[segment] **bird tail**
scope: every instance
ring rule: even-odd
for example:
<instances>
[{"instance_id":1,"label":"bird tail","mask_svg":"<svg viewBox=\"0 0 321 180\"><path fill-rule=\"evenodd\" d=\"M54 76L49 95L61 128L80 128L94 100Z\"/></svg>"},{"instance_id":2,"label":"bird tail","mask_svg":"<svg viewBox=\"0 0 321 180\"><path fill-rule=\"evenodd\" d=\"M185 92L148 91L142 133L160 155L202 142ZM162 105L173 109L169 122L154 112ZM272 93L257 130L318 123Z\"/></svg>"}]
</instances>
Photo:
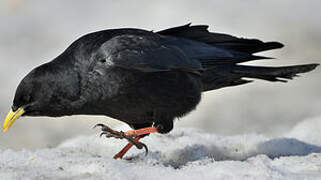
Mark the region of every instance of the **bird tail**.
<instances>
[{"instance_id":1,"label":"bird tail","mask_svg":"<svg viewBox=\"0 0 321 180\"><path fill-rule=\"evenodd\" d=\"M262 59L271 59L271 58L262 56L252 55L255 53L284 47L282 43L276 42L264 42L257 39L253 39L239 38L231 35L219 33L209 32L207 25L195 25L187 24L185 25L156 32L162 35L178 37L204 43L213 47L203 46L199 44L191 45L184 49L184 47L180 47L186 54L190 54L191 58L199 61L204 69L202 73L203 91L207 91L225 87L239 85L251 82L253 81L242 78L249 78L260 79L275 82L275 81L286 82L296 76L300 73L308 72L316 68L320 64L307 64L291 66L275 67L263 67L257 66L239 65L239 63Z\"/></svg>"},{"instance_id":2,"label":"bird tail","mask_svg":"<svg viewBox=\"0 0 321 180\"><path fill-rule=\"evenodd\" d=\"M305 73L311 71L316 68L320 64L304 64L302 65L287 66L277 67L269 67L242 65L229 65L231 66L221 65L225 67L216 66L218 67L211 69L209 69L203 73L203 82L204 86L203 91L207 91L225 87L239 85L247 83L252 82L252 80L247 80L242 78L249 78L260 79L275 82L279 81L280 82L287 82L287 80L290 80L297 76L301 73Z\"/></svg>"},{"instance_id":3,"label":"bird tail","mask_svg":"<svg viewBox=\"0 0 321 180\"><path fill-rule=\"evenodd\" d=\"M286 66L280 67L267 67L253 66L241 65L237 65L232 69L232 73L238 74L242 76L242 77L253 78L261 79L269 81L274 81L287 82L287 79L290 80L297 76L298 73L305 73L310 71L316 68L319 64L305 64L303 65Z\"/></svg>"}]
</instances>

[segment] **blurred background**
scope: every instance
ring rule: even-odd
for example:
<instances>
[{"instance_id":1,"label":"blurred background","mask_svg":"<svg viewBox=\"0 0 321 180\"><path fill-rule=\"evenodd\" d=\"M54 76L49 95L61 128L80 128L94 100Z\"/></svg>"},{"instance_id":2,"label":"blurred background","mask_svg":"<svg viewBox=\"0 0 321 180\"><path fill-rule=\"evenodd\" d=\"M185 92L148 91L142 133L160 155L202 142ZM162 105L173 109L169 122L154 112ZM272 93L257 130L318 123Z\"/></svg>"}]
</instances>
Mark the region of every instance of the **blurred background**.
<instances>
[{"instance_id":1,"label":"blurred background","mask_svg":"<svg viewBox=\"0 0 321 180\"><path fill-rule=\"evenodd\" d=\"M19 82L31 69L56 57L75 40L86 33L110 28L133 27L154 30L159 30L192 22L194 24L209 24L211 31L229 33L240 37L257 38L266 41L279 41L285 44L284 49L263 53L278 59L273 60L257 61L249 64L270 65L290 65L302 63L321 63L321 1L317 0L304 1L298 0L271 0L267 1L259 0L242 1L238 0L223 1L213 0L201 1L165 0L154 2L147 0L136 1L86 0L53 1L31 0L26 1L18 0L0 0L0 104L0 110L1 128L4 119L12 104L15 90ZM250 133L258 133L270 136L280 136L291 129L298 122L321 115L321 71L320 67L314 71L287 83L271 83L258 80L251 84L212 91L203 95L203 99L197 109L185 117L176 122L175 127L194 127L218 134L227 135ZM0 149L10 148L15 149L49 147L55 146L66 139L80 135L99 134L99 130L92 130L93 125L99 122L106 123L116 127L122 124L110 118L97 116L74 116L72 117L52 118L44 117L40 118L26 117L19 119L7 133L0 132Z\"/></svg>"}]
</instances>

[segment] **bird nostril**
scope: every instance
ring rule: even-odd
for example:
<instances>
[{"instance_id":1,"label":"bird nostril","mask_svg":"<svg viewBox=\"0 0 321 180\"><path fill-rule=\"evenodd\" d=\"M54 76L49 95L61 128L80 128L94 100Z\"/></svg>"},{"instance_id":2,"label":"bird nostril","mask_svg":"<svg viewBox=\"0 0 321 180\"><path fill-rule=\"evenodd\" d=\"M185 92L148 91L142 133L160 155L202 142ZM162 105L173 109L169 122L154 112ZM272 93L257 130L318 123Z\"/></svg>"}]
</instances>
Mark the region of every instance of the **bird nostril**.
<instances>
[{"instance_id":1,"label":"bird nostril","mask_svg":"<svg viewBox=\"0 0 321 180\"><path fill-rule=\"evenodd\" d=\"M13 104L11 108L12 110L13 111L15 112L18 108L18 107L14 105Z\"/></svg>"}]
</instances>

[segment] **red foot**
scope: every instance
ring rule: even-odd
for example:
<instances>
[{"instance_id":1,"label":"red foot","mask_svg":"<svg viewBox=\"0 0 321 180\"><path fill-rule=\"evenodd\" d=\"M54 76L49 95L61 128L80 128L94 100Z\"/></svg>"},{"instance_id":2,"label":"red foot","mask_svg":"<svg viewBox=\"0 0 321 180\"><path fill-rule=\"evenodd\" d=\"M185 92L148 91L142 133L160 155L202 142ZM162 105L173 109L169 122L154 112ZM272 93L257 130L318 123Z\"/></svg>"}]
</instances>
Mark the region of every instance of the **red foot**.
<instances>
[{"instance_id":1,"label":"red foot","mask_svg":"<svg viewBox=\"0 0 321 180\"><path fill-rule=\"evenodd\" d=\"M115 157L112 158L116 159L120 158L121 160L123 157L127 152L133 145L134 144L128 143L120 152L113 156ZM137 135L134 139L135 141L139 141L140 137L138 136Z\"/></svg>"},{"instance_id":2,"label":"red foot","mask_svg":"<svg viewBox=\"0 0 321 180\"><path fill-rule=\"evenodd\" d=\"M135 130L130 130L126 132L125 131L125 135L130 136L135 136L134 139L134 141L138 142L139 141L141 137L139 135L149 134L152 133L157 132L157 128L152 126L152 127L143 128ZM114 159L118 159L118 158L122 159L123 157L133 145L134 144L128 143L122 150L113 157Z\"/></svg>"}]
</instances>

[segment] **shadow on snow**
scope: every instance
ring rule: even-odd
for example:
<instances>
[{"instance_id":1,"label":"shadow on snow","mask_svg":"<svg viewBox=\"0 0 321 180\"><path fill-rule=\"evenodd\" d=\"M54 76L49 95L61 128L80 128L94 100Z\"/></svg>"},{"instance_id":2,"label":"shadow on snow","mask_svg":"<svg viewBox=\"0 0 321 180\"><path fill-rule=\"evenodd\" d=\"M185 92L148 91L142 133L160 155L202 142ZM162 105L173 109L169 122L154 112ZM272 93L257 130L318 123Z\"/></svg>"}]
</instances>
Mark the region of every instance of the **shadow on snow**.
<instances>
[{"instance_id":1,"label":"shadow on snow","mask_svg":"<svg viewBox=\"0 0 321 180\"><path fill-rule=\"evenodd\" d=\"M188 164L201 160L209 160L210 162L219 161L244 161L249 158L254 157L258 155L265 155L272 159L277 158L284 156L303 156L307 155L311 153L317 153L321 152L321 147L314 145L292 138L277 138L258 143L255 147L248 150L245 150L241 148L233 148L221 147L213 145L194 144L186 146L183 148L175 150L171 152L161 153L163 152L150 152L148 156L152 159L154 159L165 166L169 166L175 168L180 168ZM138 156L132 158L138 159L143 156Z\"/></svg>"}]
</instances>

